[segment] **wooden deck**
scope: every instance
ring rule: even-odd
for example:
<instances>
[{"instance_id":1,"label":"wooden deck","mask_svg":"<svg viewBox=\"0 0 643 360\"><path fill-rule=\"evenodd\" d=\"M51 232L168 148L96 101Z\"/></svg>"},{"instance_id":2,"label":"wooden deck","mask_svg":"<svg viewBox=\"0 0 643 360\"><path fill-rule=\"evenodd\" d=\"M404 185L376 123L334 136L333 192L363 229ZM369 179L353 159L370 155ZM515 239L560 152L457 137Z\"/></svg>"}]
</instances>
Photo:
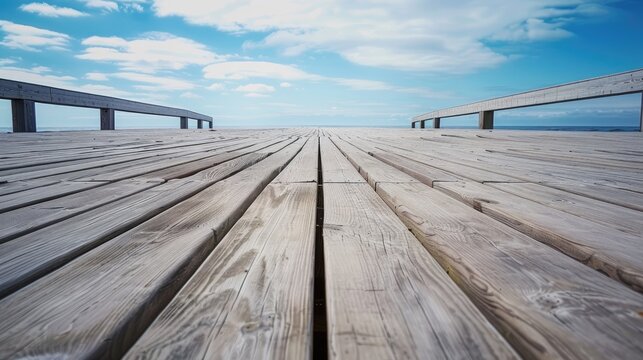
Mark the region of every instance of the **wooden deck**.
<instances>
[{"instance_id":1,"label":"wooden deck","mask_svg":"<svg viewBox=\"0 0 643 360\"><path fill-rule=\"evenodd\" d=\"M643 136L639 133L586 133L462 130L360 129L305 129L124 131L0 134L0 358L282 358L439 359L488 358L643 359Z\"/></svg>"}]
</instances>

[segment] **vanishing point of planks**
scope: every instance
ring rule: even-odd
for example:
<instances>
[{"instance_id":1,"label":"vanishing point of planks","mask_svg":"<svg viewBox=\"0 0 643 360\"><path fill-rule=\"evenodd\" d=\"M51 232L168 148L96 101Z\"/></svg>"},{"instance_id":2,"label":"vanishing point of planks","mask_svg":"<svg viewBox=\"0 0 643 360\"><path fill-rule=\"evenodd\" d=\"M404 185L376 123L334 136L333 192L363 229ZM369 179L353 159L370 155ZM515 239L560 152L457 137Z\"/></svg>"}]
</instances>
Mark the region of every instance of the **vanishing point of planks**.
<instances>
[{"instance_id":1,"label":"vanishing point of planks","mask_svg":"<svg viewBox=\"0 0 643 360\"><path fill-rule=\"evenodd\" d=\"M249 358L476 359L560 358L565 359L642 359L643 351L643 138L640 133L595 133L462 130L358 129L305 129L165 130L0 134L0 358L245 359Z\"/></svg>"}]
</instances>

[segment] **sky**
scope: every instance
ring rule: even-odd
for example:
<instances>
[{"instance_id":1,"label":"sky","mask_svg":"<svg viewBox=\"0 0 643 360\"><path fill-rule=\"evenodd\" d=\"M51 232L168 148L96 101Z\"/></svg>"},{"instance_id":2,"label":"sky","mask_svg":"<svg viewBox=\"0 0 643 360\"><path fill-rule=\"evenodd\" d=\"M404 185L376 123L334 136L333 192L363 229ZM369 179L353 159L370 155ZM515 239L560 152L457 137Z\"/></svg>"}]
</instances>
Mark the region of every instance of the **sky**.
<instances>
[{"instance_id":1,"label":"sky","mask_svg":"<svg viewBox=\"0 0 643 360\"><path fill-rule=\"evenodd\" d=\"M66 0L41 2L4 0L0 1L0 78L5 78L183 108L213 116L216 126L409 126L411 117L432 110L509 94L643 67L643 0L317 0ZM587 125L638 126L641 95L627 96L497 112L495 125ZM53 127L99 128L98 110L37 104L38 129ZM178 119L118 113L116 127L178 127ZM0 128L10 126L10 102L0 99ZM476 117L442 119L442 127L477 124Z\"/></svg>"}]
</instances>

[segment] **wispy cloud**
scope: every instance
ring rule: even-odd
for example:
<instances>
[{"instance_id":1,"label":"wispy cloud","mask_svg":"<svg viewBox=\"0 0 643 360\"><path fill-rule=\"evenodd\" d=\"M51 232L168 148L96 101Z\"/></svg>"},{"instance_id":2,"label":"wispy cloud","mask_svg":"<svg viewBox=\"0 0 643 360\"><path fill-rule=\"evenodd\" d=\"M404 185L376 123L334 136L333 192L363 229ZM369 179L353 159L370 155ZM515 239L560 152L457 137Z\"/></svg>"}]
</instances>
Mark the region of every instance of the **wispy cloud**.
<instances>
[{"instance_id":1,"label":"wispy cloud","mask_svg":"<svg viewBox=\"0 0 643 360\"><path fill-rule=\"evenodd\" d=\"M405 70L439 72L444 71L457 73L495 66L508 60L510 56L490 47L487 41L544 41L570 36L569 24L579 17L595 16L606 10L600 0L525 0L519 1L489 0L485 1L473 0L450 2L436 0L358 1L325 0L306 2L295 0L274 0L269 3L259 0L231 0L214 2L199 0L154 0L153 9L158 16L180 16L194 24L214 26L219 30L238 33L249 32L268 32L262 40L246 43L246 48L273 47L280 49L284 55L295 56L311 50L335 52L353 63L370 66Z\"/></svg>"},{"instance_id":2,"label":"wispy cloud","mask_svg":"<svg viewBox=\"0 0 643 360\"><path fill-rule=\"evenodd\" d=\"M435 98L443 98L447 95L442 92L432 91L428 89L403 87L392 85L382 81L366 79L344 78L329 77L307 72L291 65L260 61L232 61L208 65L203 70L205 79L213 79L231 81L254 79L264 79L298 81L304 81L325 82L337 84L354 90L371 91L394 91L417 95L422 97ZM293 85L289 82L281 82L280 87L287 88Z\"/></svg>"},{"instance_id":3,"label":"wispy cloud","mask_svg":"<svg viewBox=\"0 0 643 360\"><path fill-rule=\"evenodd\" d=\"M82 0L87 7L91 8L98 9L108 12L118 11L137 12L143 12L144 10L143 4L148 3L148 0Z\"/></svg>"},{"instance_id":4,"label":"wispy cloud","mask_svg":"<svg viewBox=\"0 0 643 360\"><path fill-rule=\"evenodd\" d=\"M135 88L153 92L163 91L186 90L194 89L195 85L188 81L171 77L157 76L146 74L130 72L118 72L111 75L117 78L127 80L132 82L144 84L145 85L134 85Z\"/></svg>"},{"instance_id":5,"label":"wispy cloud","mask_svg":"<svg viewBox=\"0 0 643 360\"><path fill-rule=\"evenodd\" d=\"M118 3L114 1L102 0L85 0L85 5L90 8L101 9L99 10L108 11L117 11L118 9Z\"/></svg>"},{"instance_id":6,"label":"wispy cloud","mask_svg":"<svg viewBox=\"0 0 643 360\"><path fill-rule=\"evenodd\" d=\"M50 17L76 17L87 16L88 14L72 8L55 6L47 3L35 3L24 4L20 6L20 9L25 12L34 13L41 16Z\"/></svg>"},{"instance_id":7,"label":"wispy cloud","mask_svg":"<svg viewBox=\"0 0 643 360\"><path fill-rule=\"evenodd\" d=\"M85 75L85 79L93 81L107 81L108 79L108 75L104 73L94 72L90 72Z\"/></svg>"},{"instance_id":8,"label":"wispy cloud","mask_svg":"<svg viewBox=\"0 0 643 360\"><path fill-rule=\"evenodd\" d=\"M242 85L235 88L235 91L245 93L245 96L252 97L264 97L271 93L275 91L274 87L270 85L259 83L254 83L252 84Z\"/></svg>"},{"instance_id":9,"label":"wispy cloud","mask_svg":"<svg viewBox=\"0 0 643 360\"><path fill-rule=\"evenodd\" d=\"M76 57L81 59L102 62L114 62L123 70L130 71L153 73L159 70L179 70L191 65L204 65L218 61L224 61L227 57L212 52L204 45L190 39L175 36L171 34L158 32L145 33L142 37L129 40L119 37L107 37L93 36L83 40L82 44L86 46L85 51Z\"/></svg>"},{"instance_id":10,"label":"wispy cloud","mask_svg":"<svg viewBox=\"0 0 643 360\"><path fill-rule=\"evenodd\" d=\"M308 73L293 66L271 62L259 61L232 61L213 64L206 66L203 70L205 78L210 79L233 80L240 80L254 78L265 78L287 80L311 80L320 79L320 76Z\"/></svg>"},{"instance_id":11,"label":"wispy cloud","mask_svg":"<svg viewBox=\"0 0 643 360\"><path fill-rule=\"evenodd\" d=\"M0 78L4 78L6 79L40 84L54 87L71 89L75 87L73 83L76 79L75 77L64 75L58 75L52 74L48 68L44 67L25 68L19 67L10 67L8 66L0 68Z\"/></svg>"},{"instance_id":12,"label":"wispy cloud","mask_svg":"<svg viewBox=\"0 0 643 360\"><path fill-rule=\"evenodd\" d=\"M208 90L215 91L220 91L225 89L225 85L221 83L213 83L207 87Z\"/></svg>"},{"instance_id":13,"label":"wispy cloud","mask_svg":"<svg viewBox=\"0 0 643 360\"><path fill-rule=\"evenodd\" d=\"M65 50L71 38L65 34L49 30L39 28L27 25L23 25L4 20L0 20L0 30L5 33L0 45L11 48L32 51L41 51L42 49L55 50Z\"/></svg>"}]
</instances>

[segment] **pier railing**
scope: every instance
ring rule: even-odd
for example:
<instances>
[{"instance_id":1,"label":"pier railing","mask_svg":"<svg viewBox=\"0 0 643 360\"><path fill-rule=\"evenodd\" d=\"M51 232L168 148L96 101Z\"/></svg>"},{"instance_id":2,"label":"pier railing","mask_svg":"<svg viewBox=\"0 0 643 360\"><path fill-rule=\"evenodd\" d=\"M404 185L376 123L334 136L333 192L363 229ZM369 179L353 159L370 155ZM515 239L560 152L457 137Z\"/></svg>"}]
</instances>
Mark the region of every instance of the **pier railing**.
<instances>
[{"instance_id":1,"label":"pier railing","mask_svg":"<svg viewBox=\"0 0 643 360\"><path fill-rule=\"evenodd\" d=\"M0 79L0 98L11 100L13 129L14 132L36 132L36 120L35 103L44 103L69 106L100 109L100 122L101 130L115 130L115 111L166 116L180 117L180 128L188 129L188 119L197 120L197 128L203 128L203 122L209 122L209 128L213 128L213 119L209 116L187 110L99 95L62 89L29 83L4 79Z\"/></svg>"},{"instance_id":2,"label":"pier railing","mask_svg":"<svg viewBox=\"0 0 643 360\"><path fill-rule=\"evenodd\" d=\"M640 121L643 130L643 69L631 71L584 80L574 82L492 99L430 112L416 116L412 120L411 125L414 129L419 122L421 128L425 128L425 122L433 120L433 128L440 128L440 119L464 115L479 114L479 129L493 129L494 111L511 109L589 99L637 93L642 93Z\"/></svg>"}]
</instances>

